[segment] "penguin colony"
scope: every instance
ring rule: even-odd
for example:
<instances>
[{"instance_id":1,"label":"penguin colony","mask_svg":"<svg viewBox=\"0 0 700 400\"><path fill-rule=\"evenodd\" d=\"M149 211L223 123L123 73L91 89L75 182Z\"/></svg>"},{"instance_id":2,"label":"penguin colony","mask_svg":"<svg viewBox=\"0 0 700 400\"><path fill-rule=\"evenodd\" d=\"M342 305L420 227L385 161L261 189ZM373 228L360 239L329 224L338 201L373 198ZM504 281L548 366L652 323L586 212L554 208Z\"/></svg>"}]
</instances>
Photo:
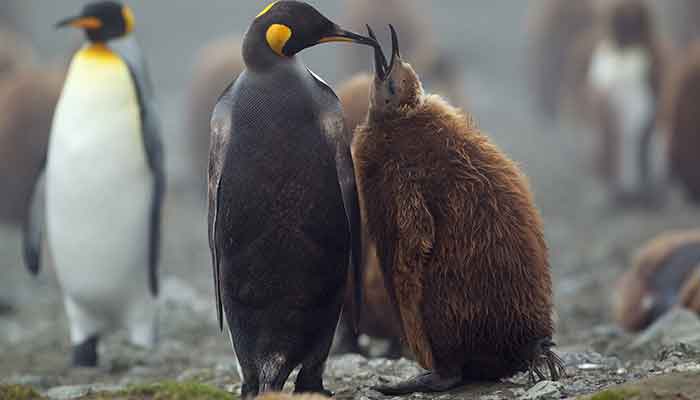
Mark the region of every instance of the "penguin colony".
<instances>
[{"instance_id":1,"label":"penguin colony","mask_svg":"<svg viewBox=\"0 0 700 400\"><path fill-rule=\"evenodd\" d=\"M635 257L632 268L621 277L617 284L617 296L614 309L614 317L618 324L629 331L639 331L646 328L672 307L679 306L692 310L700 315L700 230L666 232L651 240L643 246Z\"/></svg>"},{"instance_id":2,"label":"penguin colony","mask_svg":"<svg viewBox=\"0 0 700 400\"><path fill-rule=\"evenodd\" d=\"M430 372L399 384L376 388L389 395L448 390L469 380L500 379L525 370L540 379L561 377L562 365L553 348L551 277L541 221L524 175L478 128L472 118L437 96L426 94L416 71L400 57L397 34L392 28L392 58L389 64L372 32L366 37L340 28L306 3L280 0L267 6L254 20L240 45L228 37L203 50L192 90L192 119L193 146L202 144L202 116L213 109L208 171L209 231L217 312L221 329L225 319L243 382L243 397L281 390L292 369L301 366L294 391L330 394L323 386L322 374L343 303L348 311L343 325L357 346L356 329L371 335L404 340L419 363ZM0 53L0 82L11 93L23 93L35 84L41 99L26 99L48 111L31 123L52 126L43 178L39 179L25 227L25 256L30 272L39 273L42 241L51 247L69 321L74 366L96 366L100 337L125 326L134 345L150 347L156 343L160 218L165 182L160 134L148 75L131 37L135 19L129 7L105 0L87 5L80 15L59 23L84 30L88 42L73 58L60 98L56 89L63 74L41 78L22 68L23 49L5 61ZM675 304L700 311L700 233L665 234L642 250L633 269L621 279L617 316L619 323L631 330L641 329ZM592 49L591 81L616 84L607 73L629 63L634 90L644 87L634 101L644 104L635 138L649 134L661 88L662 58L646 9L638 2L626 0L614 10L608 38ZM375 76L357 75L339 97L296 56L302 50L325 42L350 42L374 48ZM684 107L696 103L684 90L695 88L695 51L672 98L670 153L677 176L694 164L678 152L691 147L694 138L683 136L694 122ZM421 71L450 76L450 59L432 55ZM6 110L24 105L0 99ZM363 297L367 313L359 321L359 308ZM611 97L604 102L611 111L617 102ZM212 93L227 86L217 102ZM283 394L269 394L269 399L288 398ZM241 49L242 61L235 59L236 47ZM12 71L12 82L4 82L7 71Z\"/></svg>"},{"instance_id":3,"label":"penguin colony","mask_svg":"<svg viewBox=\"0 0 700 400\"><path fill-rule=\"evenodd\" d=\"M392 58L388 65L380 48L375 49L375 79L371 91L367 122L356 129L353 145L360 191L365 210L369 240L375 243L386 286L402 325L405 339L420 365L430 372L397 385L377 387L380 392L391 395L449 390L469 380L496 380L527 370L544 380L540 365L547 365L552 379L558 379L563 368L559 359L551 350L553 333L551 280L541 221L525 178L516 166L478 130L473 120L438 97L424 94L418 75L400 56L397 33L392 29Z\"/></svg>"},{"instance_id":4,"label":"penguin colony","mask_svg":"<svg viewBox=\"0 0 700 400\"><path fill-rule=\"evenodd\" d=\"M157 308L160 211L164 187L164 176L157 116L154 112L148 77L134 43L127 38L134 29L134 16L129 8L112 1L87 4L80 15L63 20L56 26L83 29L88 42L73 58L54 116L43 183L38 184L34 194L37 204L45 203L45 208L33 207L25 229L25 255L30 272L38 273L41 262L41 244L44 238L50 247L58 279L63 291L65 308L69 321L74 365L92 367L98 364L97 346L100 336L122 326L128 329L131 342L137 346L152 347L157 339Z\"/></svg>"}]
</instances>

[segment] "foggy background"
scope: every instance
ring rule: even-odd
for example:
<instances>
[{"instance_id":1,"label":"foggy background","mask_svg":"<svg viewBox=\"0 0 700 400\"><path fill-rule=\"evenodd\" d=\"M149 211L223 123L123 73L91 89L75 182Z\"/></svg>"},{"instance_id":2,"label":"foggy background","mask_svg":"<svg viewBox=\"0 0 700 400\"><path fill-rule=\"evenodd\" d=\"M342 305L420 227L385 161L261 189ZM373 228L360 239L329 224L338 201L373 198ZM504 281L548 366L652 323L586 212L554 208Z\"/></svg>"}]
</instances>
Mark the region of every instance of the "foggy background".
<instances>
[{"instance_id":1,"label":"foggy background","mask_svg":"<svg viewBox=\"0 0 700 400\"><path fill-rule=\"evenodd\" d=\"M611 323L610 308L613 283L629 265L633 253L641 244L665 230L696 227L700 213L684 199L677 188L672 188L665 207L653 209L623 209L610 206L604 187L590 174L588 149L593 132L566 121L551 120L538 111L528 69L531 45L528 24L529 14L541 4L537 1L485 0L420 1L421 14L431 26L438 46L452 56L463 73L463 91L467 110L473 114L482 130L521 166L530 181L544 219L555 288L558 332L556 342L564 348L583 348L587 334L594 327ZM255 15L266 5L267 1L239 0L130 0L136 19L135 35L148 62L161 112L169 184L164 213L164 239L160 265L165 309L161 314L163 340L178 357L170 366L230 358L228 339L220 335L215 325L210 259L206 237L206 214L203 187L192 183L192 163L185 120L188 114L187 99L197 52L206 42L228 34L242 35ZM8 299L14 311L0 317L0 377L24 373L53 374L64 369L67 362L68 332L60 295L51 267L45 264L37 280L29 276L22 262L19 227L7 223L0 231L0 298ZM85 1L2 0L12 9L14 29L28 36L35 47L40 64L66 63L83 38L83 34L75 29L55 30L53 26L57 20L78 13ZM306 50L300 55L309 67L334 86L351 76L344 74L339 55L348 45L335 43ZM340 0L308 1L329 18L352 30L364 32L364 27L344 24L345 8ZM653 8L661 33L673 40L678 14L668 2L654 2L668 5ZM366 49L367 71L372 67L371 53ZM374 26L380 36L387 37L385 27ZM105 359L120 359L120 354L109 353Z\"/></svg>"}]
</instances>

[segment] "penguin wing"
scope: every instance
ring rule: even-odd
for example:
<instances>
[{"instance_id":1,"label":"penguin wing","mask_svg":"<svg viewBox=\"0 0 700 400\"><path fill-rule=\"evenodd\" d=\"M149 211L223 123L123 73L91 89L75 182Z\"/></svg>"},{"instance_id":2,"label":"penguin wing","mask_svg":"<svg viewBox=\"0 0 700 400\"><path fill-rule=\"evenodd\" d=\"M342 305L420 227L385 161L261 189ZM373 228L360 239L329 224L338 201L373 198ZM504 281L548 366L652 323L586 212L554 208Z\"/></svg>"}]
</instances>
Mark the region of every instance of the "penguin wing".
<instances>
[{"instance_id":1,"label":"penguin wing","mask_svg":"<svg viewBox=\"0 0 700 400\"><path fill-rule=\"evenodd\" d=\"M336 165L338 180L342 194L343 202L350 231L351 246L350 259L350 267L352 271L354 291L353 296L353 308L352 312L355 331L359 330L364 281L361 263L362 240L361 235L361 220L354 168L350 147L344 144L339 144L336 154Z\"/></svg>"},{"instance_id":2,"label":"penguin wing","mask_svg":"<svg viewBox=\"0 0 700 400\"><path fill-rule=\"evenodd\" d=\"M146 65L139 48L135 41L130 38L112 41L109 46L127 63L133 79L139 101L142 125L142 138L148 164L154 177L154 194L151 202L149 232L149 287L155 297L158 293L158 266L160 250L161 207L165 190L165 184L164 159L160 125L155 103L155 99L151 82Z\"/></svg>"},{"instance_id":3,"label":"penguin wing","mask_svg":"<svg viewBox=\"0 0 700 400\"><path fill-rule=\"evenodd\" d=\"M29 211L24 222L23 231L23 253L26 266L33 275L38 275L41 264L41 246L43 239L45 224L45 170L42 170L34 185Z\"/></svg>"},{"instance_id":4,"label":"penguin wing","mask_svg":"<svg viewBox=\"0 0 700 400\"><path fill-rule=\"evenodd\" d=\"M358 195L356 183L354 165L351 153L351 147L347 139L352 137L348 133L345 124L339 98L328 84L308 67L307 72L312 76L319 86L339 108L339 112L330 114L324 118L328 119L321 124L327 129L326 136L336 140L336 154L335 158L337 175L342 195L345 212L350 232L350 256L349 265L352 271L354 291L353 296L353 308L352 312L354 328L357 333L359 328L364 282L361 256L362 252L362 229Z\"/></svg>"},{"instance_id":5,"label":"penguin wing","mask_svg":"<svg viewBox=\"0 0 700 400\"><path fill-rule=\"evenodd\" d=\"M216 233L220 180L223 168L232 126L232 112L233 106L231 98L233 82L224 92L218 101L213 111L211 119L210 146L208 170L208 236L210 249L212 257L212 261L217 317L220 329L223 330L223 310L221 298L220 269Z\"/></svg>"}]
</instances>

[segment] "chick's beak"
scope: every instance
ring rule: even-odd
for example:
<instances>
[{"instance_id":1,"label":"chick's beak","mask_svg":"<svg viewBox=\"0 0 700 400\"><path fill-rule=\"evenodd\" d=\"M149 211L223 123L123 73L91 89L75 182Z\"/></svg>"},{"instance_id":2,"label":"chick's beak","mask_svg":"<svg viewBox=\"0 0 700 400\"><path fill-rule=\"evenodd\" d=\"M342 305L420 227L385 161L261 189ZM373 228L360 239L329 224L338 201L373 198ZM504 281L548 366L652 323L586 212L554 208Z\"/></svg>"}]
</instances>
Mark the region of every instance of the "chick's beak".
<instances>
[{"instance_id":1,"label":"chick's beak","mask_svg":"<svg viewBox=\"0 0 700 400\"><path fill-rule=\"evenodd\" d=\"M72 27L84 29L100 29L103 25L102 21L96 17L88 16L74 16L60 21L56 24L56 28L61 28L70 26Z\"/></svg>"},{"instance_id":2,"label":"chick's beak","mask_svg":"<svg viewBox=\"0 0 700 400\"><path fill-rule=\"evenodd\" d=\"M371 46L377 48L379 45L375 39L367 37L345 30L344 30L337 26L333 26L335 27L327 34L322 37L317 43L340 42L348 42L361 44Z\"/></svg>"}]
</instances>

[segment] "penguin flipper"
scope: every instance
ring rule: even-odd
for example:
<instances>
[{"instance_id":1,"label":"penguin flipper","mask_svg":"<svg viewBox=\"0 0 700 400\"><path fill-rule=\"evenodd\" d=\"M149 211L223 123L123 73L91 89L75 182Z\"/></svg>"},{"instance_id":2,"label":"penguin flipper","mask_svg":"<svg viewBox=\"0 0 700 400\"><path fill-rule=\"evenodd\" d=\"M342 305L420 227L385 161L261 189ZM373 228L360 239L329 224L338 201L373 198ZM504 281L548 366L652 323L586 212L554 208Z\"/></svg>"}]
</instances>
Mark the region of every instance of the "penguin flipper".
<instances>
[{"instance_id":1,"label":"penguin flipper","mask_svg":"<svg viewBox=\"0 0 700 400\"><path fill-rule=\"evenodd\" d=\"M354 167L350 147L340 142L336 154L336 165L338 180L342 194L343 201L350 232L350 267L352 271L353 283L354 290L353 297L353 308L352 312L354 328L357 334L359 330L361 308L363 301L363 288L364 280L361 256L362 252L361 221L357 188L356 183Z\"/></svg>"},{"instance_id":2,"label":"penguin flipper","mask_svg":"<svg viewBox=\"0 0 700 400\"><path fill-rule=\"evenodd\" d=\"M208 174L208 239L211 252L217 316L219 327L223 331L223 309L221 297L220 268L220 260L217 243L216 228L218 212L220 180L223 168L232 126L232 107L231 94L235 80L224 92L219 99L212 114L210 126L210 144Z\"/></svg>"},{"instance_id":3,"label":"penguin flipper","mask_svg":"<svg viewBox=\"0 0 700 400\"><path fill-rule=\"evenodd\" d=\"M149 287L153 295L157 296L159 291L158 278L158 267L160 251L161 217L161 208L164 196L166 180L164 168L164 161L160 122L156 108L152 85L145 62L138 46L131 37L110 42L110 48L122 58L129 68L136 90L140 108L142 128L142 138L147 161L154 178L154 189L149 218L149 252L148 263Z\"/></svg>"},{"instance_id":4,"label":"penguin flipper","mask_svg":"<svg viewBox=\"0 0 700 400\"><path fill-rule=\"evenodd\" d=\"M25 263L30 273L34 275L38 275L41 264L41 246L43 239L45 224L45 170L42 171L35 183L28 213L24 222L23 231L23 252Z\"/></svg>"}]
</instances>

